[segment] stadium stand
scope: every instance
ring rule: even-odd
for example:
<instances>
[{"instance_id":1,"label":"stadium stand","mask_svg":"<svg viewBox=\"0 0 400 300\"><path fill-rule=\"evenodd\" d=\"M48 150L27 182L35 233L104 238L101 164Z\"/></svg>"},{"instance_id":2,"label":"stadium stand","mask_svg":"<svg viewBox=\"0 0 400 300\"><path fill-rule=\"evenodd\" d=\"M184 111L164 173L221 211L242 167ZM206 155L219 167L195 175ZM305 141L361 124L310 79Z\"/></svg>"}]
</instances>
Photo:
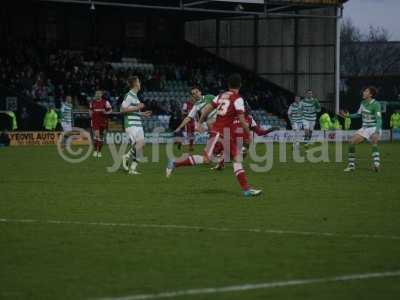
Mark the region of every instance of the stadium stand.
<instances>
[{"instance_id":1,"label":"stadium stand","mask_svg":"<svg viewBox=\"0 0 400 300\"><path fill-rule=\"evenodd\" d=\"M101 89L106 92L106 96L112 105L114 111L118 111L122 98L126 91L125 79L131 74L138 74L142 79L143 87L140 96L147 107L153 111L153 117L145 120L145 131L151 131L158 127L168 128L169 116L180 109L183 102L187 100L191 86L200 86L204 93L218 94L225 86L225 80L230 72L239 71L235 67L198 50L188 48L191 53L191 61L168 61L164 58L157 57L153 62L149 60L149 56L145 59L134 57L124 57L118 49L112 51L101 48L92 48L80 51L64 49L41 45L36 45L32 42L10 43L3 51L0 71L3 87L7 87L2 95L23 97L25 104L21 106L36 105L37 109L30 116L32 129L40 129L45 111L51 106L59 108L62 99L67 95L71 95L74 100L74 109L79 120L85 119L82 113L88 110L88 103L92 98L96 89ZM284 119L277 117L285 114L290 93L262 79L257 78L252 74L239 69L244 76L244 85L241 92L252 108L255 119L262 125L287 127ZM111 129L120 129L121 125L115 120L110 123ZM20 119L21 110L16 113ZM79 122L80 126L86 122Z\"/></svg>"}]
</instances>

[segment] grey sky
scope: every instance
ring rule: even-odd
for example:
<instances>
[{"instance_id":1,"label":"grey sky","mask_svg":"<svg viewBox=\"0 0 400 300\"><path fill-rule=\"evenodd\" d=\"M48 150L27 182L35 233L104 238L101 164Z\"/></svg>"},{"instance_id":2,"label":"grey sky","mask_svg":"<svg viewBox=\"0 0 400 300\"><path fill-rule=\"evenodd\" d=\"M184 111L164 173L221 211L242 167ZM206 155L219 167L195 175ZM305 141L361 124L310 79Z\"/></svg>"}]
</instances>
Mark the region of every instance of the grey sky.
<instances>
[{"instance_id":1,"label":"grey sky","mask_svg":"<svg viewBox=\"0 0 400 300\"><path fill-rule=\"evenodd\" d=\"M354 24L359 27L364 31L368 30L369 25L380 26L386 29L390 32L392 40L400 41L400 20L399 16L400 12L400 0L349 0L349 2L345 4L344 15L345 18L351 18Z\"/></svg>"}]
</instances>

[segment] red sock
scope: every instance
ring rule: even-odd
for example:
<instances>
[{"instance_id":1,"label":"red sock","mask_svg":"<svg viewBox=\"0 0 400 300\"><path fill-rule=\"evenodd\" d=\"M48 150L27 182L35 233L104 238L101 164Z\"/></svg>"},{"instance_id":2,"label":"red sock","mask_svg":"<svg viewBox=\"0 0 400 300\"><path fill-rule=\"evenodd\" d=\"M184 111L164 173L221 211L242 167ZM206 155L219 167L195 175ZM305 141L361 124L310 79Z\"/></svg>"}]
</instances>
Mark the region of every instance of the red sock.
<instances>
[{"instance_id":1,"label":"red sock","mask_svg":"<svg viewBox=\"0 0 400 300\"><path fill-rule=\"evenodd\" d=\"M248 184L246 175L241 163L234 163L233 165L234 169L234 173L243 191L245 191L249 189L250 188Z\"/></svg>"},{"instance_id":2,"label":"red sock","mask_svg":"<svg viewBox=\"0 0 400 300\"><path fill-rule=\"evenodd\" d=\"M177 168L185 166L191 166L195 165L195 163L193 158L190 154L187 158L181 161L179 161L175 162L175 167Z\"/></svg>"},{"instance_id":3,"label":"red sock","mask_svg":"<svg viewBox=\"0 0 400 300\"><path fill-rule=\"evenodd\" d=\"M203 156L197 155L189 155L187 158L181 161L179 161L175 162L175 167L192 166L199 165L197 164L202 164L204 163L204 159Z\"/></svg>"}]
</instances>

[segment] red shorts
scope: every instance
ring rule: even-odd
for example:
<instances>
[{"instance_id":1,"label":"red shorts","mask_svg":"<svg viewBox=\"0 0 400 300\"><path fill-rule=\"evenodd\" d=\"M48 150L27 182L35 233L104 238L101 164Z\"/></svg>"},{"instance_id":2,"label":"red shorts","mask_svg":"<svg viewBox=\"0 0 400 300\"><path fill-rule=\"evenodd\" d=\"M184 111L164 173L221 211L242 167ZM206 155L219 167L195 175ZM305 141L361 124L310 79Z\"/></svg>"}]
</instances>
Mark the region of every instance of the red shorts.
<instances>
[{"instance_id":1,"label":"red shorts","mask_svg":"<svg viewBox=\"0 0 400 300\"><path fill-rule=\"evenodd\" d=\"M230 156L231 160L232 159L240 154L240 152L237 141L239 141L238 140L235 134L231 134L230 136L224 137L222 133L219 131L215 131L211 132L205 149L204 152L205 157L209 160L213 159L214 148L219 140L222 144L224 148L224 153Z\"/></svg>"}]
</instances>

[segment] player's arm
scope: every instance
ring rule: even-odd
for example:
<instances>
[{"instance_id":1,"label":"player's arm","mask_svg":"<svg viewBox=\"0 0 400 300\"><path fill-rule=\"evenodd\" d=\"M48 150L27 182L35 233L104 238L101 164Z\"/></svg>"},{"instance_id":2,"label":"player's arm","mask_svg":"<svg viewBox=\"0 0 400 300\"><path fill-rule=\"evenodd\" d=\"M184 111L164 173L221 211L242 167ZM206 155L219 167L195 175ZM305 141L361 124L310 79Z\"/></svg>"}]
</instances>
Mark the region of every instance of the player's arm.
<instances>
[{"instance_id":1,"label":"player's arm","mask_svg":"<svg viewBox=\"0 0 400 300\"><path fill-rule=\"evenodd\" d=\"M199 124L200 124L204 123L210 113L214 110L214 106L212 104L208 104L203 108L201 116L199 120Z\"/></svg>"},{"instance_id":2,"label":"player's arm","mask_svg":"<svg viewBox=\"0 0 400 300\"><path fill-rule=\"evenodd\" d=\"M192 121L192 118L188 116L187 116L175 130L175 132L178 132L183 128L189 123Z\"/></svg>"},{"instance_id":3,"label":"player's arm","mask_svg":"<svg viewBox=\"0 0 400 300\"><path fill-rule=\"evenodd\" d=\"M140 102L136 105L129 101L130 97L128 96L122 103L121 105L120 112L123 114L134 112L139 112L144 108L144 104Z\"/></svg>"},{"instance_id":4,"label":"player's arm","mask_svg":"<svg viewBox=\"0 0 400 300\"><path fill-rule=\"evenodd\" d=\"M189 123L193 120L194 120L196 115L197 115L198 110L196 105L195 105L181 123L175 130L174 132L178 132L183 128Z\"/></svg>"},{"instance_id":5,"label":"player's arm","mask_svg":"<svg viewBox=\"0 0 400 300\"><path fill-rule=\"evenodd\" d=\"M350 119L360 118L361 116L361 105L359 109L356 113L354 113L352 114L343 110L342 109L339 113L339 116L343 118L352 118Z\"/></svg>"},{"instance_id":6,"label":"player's arm","mask_svg":"<svg viewBox=\"0 0 400 300\"><path fill-rule=\"evenodd\" d=\"M292 105L290 105L288 111L288 117L291 123L292 121Z\"/></svg>"},{"instance_id":7,"label":"player's arm","mask_svg":"<svg viewBox=\"0 0 400 300\"><path fill-rule=\"evenodd\" d=\"M123 113L140 112L140 110L144 108L144 104L142 103L137 104L139 105L134 105L126 106L122 105L121 108L121 112Z\"/></svg>"}]
</instances>

